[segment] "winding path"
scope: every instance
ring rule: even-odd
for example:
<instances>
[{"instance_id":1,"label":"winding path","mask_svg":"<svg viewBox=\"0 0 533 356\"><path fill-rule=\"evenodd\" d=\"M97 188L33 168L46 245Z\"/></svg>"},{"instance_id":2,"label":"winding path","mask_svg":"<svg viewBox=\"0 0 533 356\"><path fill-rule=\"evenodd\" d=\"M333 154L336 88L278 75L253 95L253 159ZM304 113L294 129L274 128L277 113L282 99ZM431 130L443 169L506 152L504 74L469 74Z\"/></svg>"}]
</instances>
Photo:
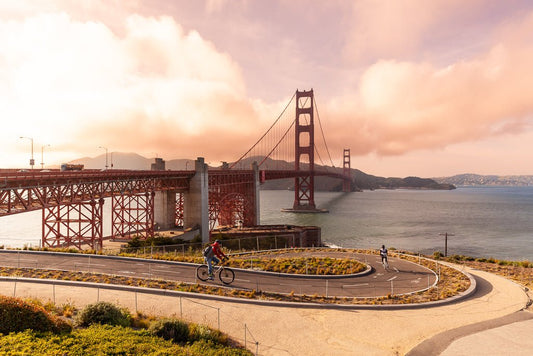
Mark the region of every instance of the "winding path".
<instances>
[{"instance_id":1,"label":"winding path","mask_svg":"<svg viewBox=\"0 0 533 356\"><path fill-rule=\"evenodd\" d=\"M276 293L287 293L344 297L377 297L395 294L413 293L433 286L437 277L434 272L420 265L405 260L389 258L389 270L384 270L379 256L372 255L329 252L330 257L350 257L367 264L372 268L366 273L342 276L320 276L292 275L255 271L251 269L236 269L236 279L230 287ZM92 255L27 251L0 250L0 265L8 267L21 267L40 268L110 274L131 277L160 279L190 283L200 282L196 277L196 264L147 259ZM317 256L324 255L324 252L306 253ZM212 284L222 284L215 280Z\"/></svg>"},{"instance_id":2,"label":"winding path","mask_svg":"<svg viewBox=\"0 0 533 356\"><path fill-rule=\"evenodd\" d=\"M406 355L472 355L503 354L510 349L514 355L527 355L533 347L530 336L533 331L533 314L524 310L529 300L522 287L502 277L490 273L465 268L476 280L478 288L470 298L454 303L427 308L393 310L383 309L340 310L309 306L302 308L297 303L261 305L223 299L200 299L192 295L167 294L156 290L107 290L103 285L73 286L54 285L52 281L22 281L0 279L0 293L6 295L28 296L54 300L56 304L73 303L80 307L98 300L105 300L117 303L131 310L165 316L178 316L185 319L218 327L260 355ZM17 254L0 253L1 265L8 263L16 266L26 258L25 264L35 268L38 263L33 254ZM90 264L87 259L64 259L56 262L65 269L80 270ZM91 258L91 269L95 272L102 268L100 259ZM142 273L164 273L150 269L157 267L153 264L148 270L141 268ZM134 260L120 265L126 271L132 271L127 264L135 265ZM368 263L373 264L376 256L369 256Z\"/></svg>"}]
</instances>

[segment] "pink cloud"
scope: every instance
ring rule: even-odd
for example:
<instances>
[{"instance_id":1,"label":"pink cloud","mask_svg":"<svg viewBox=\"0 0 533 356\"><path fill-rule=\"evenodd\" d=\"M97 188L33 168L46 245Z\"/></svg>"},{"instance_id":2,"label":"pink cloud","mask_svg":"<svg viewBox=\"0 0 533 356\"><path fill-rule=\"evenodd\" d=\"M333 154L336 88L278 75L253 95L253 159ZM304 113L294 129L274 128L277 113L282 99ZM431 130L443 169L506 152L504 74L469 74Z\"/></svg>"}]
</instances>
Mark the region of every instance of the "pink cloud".
<instances>
[{"instance_id":1,"label":"pink cloud","mask_svg":"<svg viewBox=\"0 0 533 356\"><path fill-rule=\"evenodd\" d=\"M373 152L379 155L400 155L414 150L431 149L441 149L453 144L483 140L498 135L523 132L530 129L533 109L533 83L529 80L530 64L533 60L533 44L530 36L533 24L532 15L528 15L521 24L502 29L501 34L493 39L493 44L489 51L467 60L462 60L443 67L429 62L382 60L368 67L362 75L357 90L329 102L327 108L329 116L335 122L336 142L352 141L352 154L361 155Z\"/></svg>"}]
</instances>

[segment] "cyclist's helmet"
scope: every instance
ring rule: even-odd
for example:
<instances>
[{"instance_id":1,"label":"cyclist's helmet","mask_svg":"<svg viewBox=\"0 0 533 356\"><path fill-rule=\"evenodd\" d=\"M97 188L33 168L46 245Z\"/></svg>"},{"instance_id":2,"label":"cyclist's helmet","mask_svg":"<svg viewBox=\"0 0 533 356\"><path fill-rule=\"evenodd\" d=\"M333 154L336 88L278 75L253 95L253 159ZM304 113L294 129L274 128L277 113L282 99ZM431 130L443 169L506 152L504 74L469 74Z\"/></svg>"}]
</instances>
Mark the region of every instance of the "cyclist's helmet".
<instances>
[{"instance_id":1,"label":"cyclist's helmet","mask_svg":"<svg viewBox=\"0 0 533 356\"><path fill-rule=\"evenodd\" d=\"M213 243L217 244L221 245L221 244L220 240L215 240L215 242Z\"/></svg>"}]
</instances>

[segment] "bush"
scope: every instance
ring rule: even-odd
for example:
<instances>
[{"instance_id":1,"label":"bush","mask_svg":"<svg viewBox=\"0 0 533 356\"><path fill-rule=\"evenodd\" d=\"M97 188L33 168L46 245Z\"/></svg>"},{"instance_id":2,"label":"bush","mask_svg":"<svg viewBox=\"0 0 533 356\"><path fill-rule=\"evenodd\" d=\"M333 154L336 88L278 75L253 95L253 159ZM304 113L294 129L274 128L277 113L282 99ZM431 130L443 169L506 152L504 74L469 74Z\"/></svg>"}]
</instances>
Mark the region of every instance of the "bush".
<instances>
[{"instance_id":1,"label":"bush","mask_svg":"<svg viewBox=\"0 0 533 356\"><path fill-rule=\"evenodd\" d=\"M135 330L118 326L102 325L96 324L87 328L74 330L72 333L59 336L49 337L49 334L36 333L30 330L20 333L12 333L0 339L0 355L125 355L156 355L160 356L181 355L201 355L197 353L188 353L180 346L152 335L145 330Z\"/></svg>"},{"instance_id":2,"label":"bush","mask_svg":"<svg viewBox=\"0 0 533 356\"><path fill-rule=\"evenodd\" d=\"M195 342L204 340L205 341L210 341L216 344L228 345L228 337L218 330L211 329L208 326L196 324L191 324L189 327L189 337L190 341Z\"/></svg>"},{"instance_id":3,"label":"bush","mask_svg":"<svg viewBox=\"0 0 533 356\"><path fill-rule=\"evenodd\" d=\"M131 316L128 311L124 311L112 304L107 302L99 302L97 303L88 305L83 309L78 318L78 324L81 326L88 326L94 324L106 324L116 326L122 326L126 327L131 325Z\"/></svg>"},{"instance_id":4,"label":"bush","mask_svg":"<svg viewBox=\"0 0 533 356\"><path fill-rule=\"evenodd\" d=\"M0 333L7 334L11 332L19 332L29 329L40 332L50 332L57 333L70 332L72 328L70 324L58 317L50 314L42 307L24 302L23 300L16 298L0 296Z\"/></svg>"},{"instance_id":5,"label":"bush","mask_svg":"<svg viewBox=\"0 0 533 356\"><path fill-rule=\"evenodd\" d=\"M433 253L433 257L435 260L439 260L443 258L444 256L440 251L436 251Z\"/></svg>"},{"instance_id":6,"label":"bush","mask_svg":"<svg viewBox=\"0 0 533 356\"><path fill-rule=\"evenodd\" d=\"M152 334L174 342L175 343L186 343L189 339L189 327L187 323L183 321L176 319L163 319L155 322L151 324L149 330Z\"/></svg>"},{"instance_id":7,"label":"bush","mask_svg":"<svg viewBox=\"0 0 533 356\"><path fill-rule=\"evenodd\" d=\"M87 328L75 330L71 333L58 336L39 333L30 330L20 333L12 333L0 338L0 355L122 355L126 356L143 355L171 356L176 355L205 356L240 356L251 356L250 351L229 346L224 346L204 341L200 341L190 345L177 345L151 334L146 330L135 330L118 326L100 325L96 324Z\"/></svg>"}]
</instances>

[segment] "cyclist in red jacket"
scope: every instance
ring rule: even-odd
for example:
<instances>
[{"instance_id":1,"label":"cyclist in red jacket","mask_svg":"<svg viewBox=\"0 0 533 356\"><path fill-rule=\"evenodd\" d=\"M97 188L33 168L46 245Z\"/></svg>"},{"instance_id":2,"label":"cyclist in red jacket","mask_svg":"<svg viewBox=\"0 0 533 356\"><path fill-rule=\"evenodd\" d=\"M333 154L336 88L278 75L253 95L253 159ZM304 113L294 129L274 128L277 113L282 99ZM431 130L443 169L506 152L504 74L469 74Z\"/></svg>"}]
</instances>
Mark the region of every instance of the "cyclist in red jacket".
<instances>
[{"instance_id":1,"label":"cyclist in red jacket","mask_svg":"<svg viewBox=\"0 0 533 356\"><path fill-rule=\"evenodd\" d=\"M221 248L221 244L219 240L215 240L213 244L211 244L211 249L207 255L205 257L206 262L208 266L209 279L213 281L213 262L216 266L220 261L221 260L225 261L224 260L228 258L223 252Z\"/></svg>"}]
</instances>

